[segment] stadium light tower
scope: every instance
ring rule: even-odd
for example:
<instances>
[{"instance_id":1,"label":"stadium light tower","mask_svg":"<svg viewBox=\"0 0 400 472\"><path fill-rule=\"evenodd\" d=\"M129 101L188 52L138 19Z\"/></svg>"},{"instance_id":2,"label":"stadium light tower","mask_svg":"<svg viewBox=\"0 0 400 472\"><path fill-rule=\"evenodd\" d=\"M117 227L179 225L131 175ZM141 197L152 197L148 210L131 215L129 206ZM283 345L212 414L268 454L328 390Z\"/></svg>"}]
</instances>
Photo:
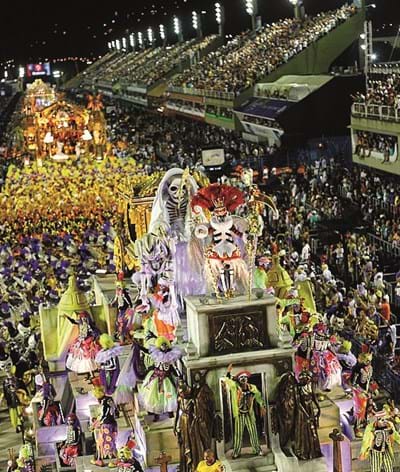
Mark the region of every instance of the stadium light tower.
<instances>
[{"instance_id":1,"label":"stadium light tower","mask_svg":"<svg viewBox=\"0 0 400 472\"><path fill-rule=\"evenodd\" d=\"M178 37L179 42L183 42L183 36L182 31L181 22L177 16L174 16L173 21L174 27L174 31L175 33Z\"/></svg>"},{"instance_id":2,"label":"stadium light tower","mask_svg":"<svg viewBox=\"0 0 400 472\"><path fill-rule=\"evenodd\" d=\"M127 50L127 41L126 37L123 37L121 41L122 45L122 51L126 52Z\"/></svg>"},{"instance_id":3,"label":"stadium light tower","mask_svg":"<svg viewBox=\"0 0 400 472\"><path fill-rule=\"evenodd\" d=\"M151 46L153 45L154 39L153 29L150 26L147 30L147 34L148 40Z\"/></svg>"},{"instance_id":4,"label":"stadium light tower","mask_svg":"<svg viewBox=\"0 0 400 472\"><path fill-rule=\"evenodd\" d=\"M159 34L161 39L163 43L164 48L166 44L166 37L165 26L162 24L160 24L159 27Z\"/></svg>"},{"instance_id":5,"label":"stadium light tower","mask_svg":"<svg viewBox=\"0 0 400 472\"><path fill-rule=\"evenodd\" d=\"M360 47L364 53L364 70L366 85L366 93L370 92L369 91L369 77L370 67L376 56L373 51L372 23L372 21L364 21L364 33L360 34L361 43Z\"/></svg>"},{"instance_id":6,"label":"stadium light tower","mask_svg":"<svg viewBox=\"0 0 400 472\"><path fill-rule=\"evenodd\" d=\"M219 29L219 34L222 38L224 35L225 13L225 8L220 2L216 2L215 5L215 11L216 21L218 25Z\"/></svg>"},{"instance_id":7,"label":"stadium light tower","mask_svg":"<svg viewBox=\"0 0 400 472\"><path fill-rule=\"evenodd\" d=\"M245 1L246 11L251 17L252 23L252 28L254 32L256 29L256 19L258 12L258 0L243 0Z\"/></svg>"},{"instance_id":8,"label":"stadium light tower","mask_svg":"<svg viewBox=\"0 0 400 472\"><path fill-rule=\"evenodd\" d=\"M142 32L138 32L137 34L139 46L142 50L143 47L143 34Z\"/></svg>"},{"instance_id":9,"label":"stadium light tower","mask_svg":"<svg viewBox=\"0 0 400 472\"><path fill-rule=\"evenodd\" d=\"M305 12L303 2L302 0L289 0L292 5L293 5L294 9L295 18L300 19L304 19L305 17Z\"/></svg>"},{"instance_id":10,"label":"stadium light tower","mask_svg":"<svg viewBox=\"0 0 400 472\"><path fill-rule=\"evenodd\" d=\"M202 26L201 14L200 14L194 10L192 13L192 24L197 33L197 37L200 39L204 38L203 37Z\"/></svg>"}]
</instances>

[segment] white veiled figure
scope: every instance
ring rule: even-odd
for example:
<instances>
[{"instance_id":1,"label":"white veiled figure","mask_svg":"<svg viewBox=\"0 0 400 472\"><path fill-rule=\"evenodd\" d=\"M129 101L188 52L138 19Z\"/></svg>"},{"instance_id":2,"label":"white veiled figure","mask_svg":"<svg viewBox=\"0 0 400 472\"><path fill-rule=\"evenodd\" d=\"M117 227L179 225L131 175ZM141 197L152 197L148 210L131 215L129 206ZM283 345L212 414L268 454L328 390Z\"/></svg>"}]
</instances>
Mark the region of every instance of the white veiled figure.
<instances>
[{"instance_id":1,"label":"white veiled figure","mask_svg":"<svg viewBox=\"0 0 400 472\"><path fill-rule=\"evenodd\" d=\"M166 173L159 185L153 205L149 230L152 234L165 234L167 238L172 239L175 247L174 254L174 282L176 294L181 303L184 296L205 293L205 283L201 273L195 270L191 262L191 256L188 250L188 243L191 239L194 227L190 202L198 190L198 186L195 180L188 172L180 168L173 168Z\"/></svg>"}]
</instances>

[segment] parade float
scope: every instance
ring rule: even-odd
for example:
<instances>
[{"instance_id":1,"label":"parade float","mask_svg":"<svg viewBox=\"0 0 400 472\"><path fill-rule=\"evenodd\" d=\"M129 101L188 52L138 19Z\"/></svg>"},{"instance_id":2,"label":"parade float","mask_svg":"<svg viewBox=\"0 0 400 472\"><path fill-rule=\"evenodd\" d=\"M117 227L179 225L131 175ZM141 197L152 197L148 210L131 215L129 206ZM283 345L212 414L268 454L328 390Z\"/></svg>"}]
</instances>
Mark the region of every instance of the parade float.
<instances>
[{"instance_id":1,"label":"parade float","mask_svg":"<svg viewBox=\"0 0 400 472\"><path fill-rule=\"evenodd\" d=\"M262 220L258 218L261 207L278 212L269 199L253 189L249 193L228 185L212 184L191 174L189 170L171 169L162 177L147 178L147 190L154 192L151 210L139 219L134 206L129 208L125 188L122 216L130 211L133 218L124 220L125 225L136 221L137 225L130 229L128 242L134 262L131 279L127 277L126 249L117 239L115 252L117 274L92 276L92 304L78 288L73 274L58 306L41 308L40 316L44 353L49 366L56 399L62 412L63 423L46 426L36 420L36 451L41 456L56 454L59 471L70 461L76 471L98 470L107 465L111 468L125 457L119 449L127 446L142 468L158 465L161 460L180 464L181 470L194 471L206 451L212 449L227 471L295 470L303 456L287 455L282 451L280 437L286 430L277 426L277 409L288 408L288 404L279 405L279 395L291 382L282 384L282 377L293 370L293 350L277 310L277 299L272 290L253 289L257 241L262 232ZM331 449L329 434L338 423L339 411L327 402L319 407L320 436L310 436L304 447L314 444L314 470L327 470L319 451ZM288 290L279 294L281 305L291 288L287 276L277 261L268 276L277 293L284 280ZM309 401L307 376L293 380L305 406ZM158 457L161 451L167 451L169 456ZM133 191L131 205L138 196Z\"/></svg>"}]
</instances>

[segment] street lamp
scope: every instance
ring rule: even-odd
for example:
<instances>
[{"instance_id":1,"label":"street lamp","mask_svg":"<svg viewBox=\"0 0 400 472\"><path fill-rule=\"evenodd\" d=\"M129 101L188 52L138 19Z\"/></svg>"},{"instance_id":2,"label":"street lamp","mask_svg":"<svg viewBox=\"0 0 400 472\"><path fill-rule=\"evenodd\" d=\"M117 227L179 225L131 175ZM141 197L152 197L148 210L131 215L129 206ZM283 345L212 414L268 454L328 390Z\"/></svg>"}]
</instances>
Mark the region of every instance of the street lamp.
<instances>
[{"instance_id":1,"label":"street lamp","mask_svg":"<svg viewBox=\"0 0 400 472\"><path fill-rule=\"evenodd\" d=\"M254 32L256 29L256 17L258 13L258 0L243 0L245 1L246 11L251 17L252 23L252 28Z\"/></svg>"},{"instance_id":2,"label":"street lamp","mask_svg":"<svg viewBox=\"0 0 400 472\"><path fill-rule=\"evenodd\" d=\"M215 5L215 13L216 21L218 25L219 29L219 34L222 38L224 35L224 30L223 32L225 20L225 12L224 7L220 2L216 2Z\"/></svg>"},{"instance_id":3,"label":"street lamp","mask_svg":"<svg viewBox=\"0 0 400 472\"><path fill-rule=\"evenodd\" d=\"M195 11L193 11L192 14L192 22L193 28L197 31L197 35L199 39L202 39L203 35L202 30L201 16Z\"/></svg>"},{"instance_id":4,"label":"street lamp","mask_svg":"<svg viewBox=\"0 0 400 472\"><path fill-rule=\"evenodd\" d=\"M174 31L175 33L178 37L179 42L183 42L183 36L182 32L181 23L178 17L176 16L174 16L173 21L174 27Z\"/></svg>"}]
</instances>

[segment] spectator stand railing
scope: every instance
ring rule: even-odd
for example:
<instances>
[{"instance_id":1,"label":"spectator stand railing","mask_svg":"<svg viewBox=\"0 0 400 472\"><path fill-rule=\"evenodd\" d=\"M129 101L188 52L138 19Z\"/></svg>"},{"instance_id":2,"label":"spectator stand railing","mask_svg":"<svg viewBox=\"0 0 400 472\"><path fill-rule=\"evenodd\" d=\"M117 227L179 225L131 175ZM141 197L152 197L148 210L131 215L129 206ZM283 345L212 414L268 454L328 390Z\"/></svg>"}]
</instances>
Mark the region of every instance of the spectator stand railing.
<instances>
[{"instance_id":1,"label":"spectator stand railing","mask_svg":"<svg viewBox=\"0 0 400 472\"><path fill-rule=\"evenodd\" d=\"M397 108L385 105L378 105L361 103L353 103L352 108L352 114L354 117L375 119L381 121L391 121L400 122L400 110Z\"/></svg>"},{"instance_id":2,"label":"spectator stand railing","mask_svg":"<svg viewBox=\"0 0 400 472\"><path fill-rule=\"evenodd\" d=\"M393 217L398 217L400 209L399 205L396 205L387 201L382 201L384 200L380 198L375 196L367 196L368 202L373 208L384 212ZM340 197L345 198L349 198L349 192L351 195L350 199L353 199L352 188L348 190L342 186L338 186L337 191ZM359 200L357 203L361 203Z\"/></svg>"},{"instance_id":3,"label":"spectator stand railing","mask_svg":"<svg viewBox=\"0 0 400 472\"><path fill-rule=\"evenodd\" d=\"M169 92L182 94L187 95L193 95L218 99L225 100L233 101L235 98L235 93L231 92L225 92L221 91L209 90L197 89L189 87L182 87L170 86L168 89Z\"/></svg>"},{"instance_id":4,"label":"spectator stand railing","mask_svg":"<svg viewBox=\"0 0 400 472\"><path fill-rule=\"evenodd\" d=\"M396 245L389 241L384 240L375 235L371 233L366 234L369 244L376 246L374 247L380 249L386 253L394 257L400 257L400 247Z\"/></svg>"}]
</instances>

